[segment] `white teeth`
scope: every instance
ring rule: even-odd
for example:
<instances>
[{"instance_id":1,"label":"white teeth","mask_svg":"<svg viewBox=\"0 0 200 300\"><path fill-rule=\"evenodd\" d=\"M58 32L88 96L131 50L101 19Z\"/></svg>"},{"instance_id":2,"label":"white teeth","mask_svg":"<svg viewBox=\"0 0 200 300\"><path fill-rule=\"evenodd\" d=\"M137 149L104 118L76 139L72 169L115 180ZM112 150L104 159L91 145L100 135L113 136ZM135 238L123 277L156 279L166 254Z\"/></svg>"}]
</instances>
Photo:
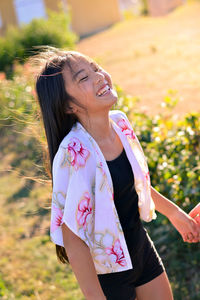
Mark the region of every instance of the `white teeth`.
<instances>
[{"instance_id":1,"label":"white teeth","mask_svg":"<svg viewBox=\"0 0 200 300\"><path fill-rule=\"evenodd\" d=\"M97 95L99 96L103 95L106 91L110 89L108 85L107 85L102 89L100 91L100 93L99 91Z\"/></svg>"}]
</instances>

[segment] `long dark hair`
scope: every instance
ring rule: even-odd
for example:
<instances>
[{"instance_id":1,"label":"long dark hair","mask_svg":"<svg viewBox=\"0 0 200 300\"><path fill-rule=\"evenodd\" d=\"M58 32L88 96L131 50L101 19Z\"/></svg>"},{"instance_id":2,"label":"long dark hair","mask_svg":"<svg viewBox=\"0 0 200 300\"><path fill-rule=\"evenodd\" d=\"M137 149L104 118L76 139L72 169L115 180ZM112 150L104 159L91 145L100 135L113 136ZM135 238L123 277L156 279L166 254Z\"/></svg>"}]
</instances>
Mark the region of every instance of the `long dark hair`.
<instances>
[{"instance_id":1,"label":"long dark hair","mask_svg":"<svg viewBox=\"0 0 200 300\"><path fill-rule=\"evenodd\" d=\"M82 107L72 96L70 96L66 90L65 83L62 72L66 64L70 69L73 72L70 62L71 58L75 56L85 56L75 51L66 51L50 47L46 47L38 54L32 58L32 63L38 62L42 68L36 79L36 91L41 113L42 120L44 125L48 148L49 165L46 165L51 176L53 187L52 166L54 157L62 140L70 131L72 127L76 122L78 120L75 114L66 112L70 112L70 103L73 102ZM70 263L64 247L56 245L56 252L58 259L61 263Z\"/></svg>"}]
</instances>

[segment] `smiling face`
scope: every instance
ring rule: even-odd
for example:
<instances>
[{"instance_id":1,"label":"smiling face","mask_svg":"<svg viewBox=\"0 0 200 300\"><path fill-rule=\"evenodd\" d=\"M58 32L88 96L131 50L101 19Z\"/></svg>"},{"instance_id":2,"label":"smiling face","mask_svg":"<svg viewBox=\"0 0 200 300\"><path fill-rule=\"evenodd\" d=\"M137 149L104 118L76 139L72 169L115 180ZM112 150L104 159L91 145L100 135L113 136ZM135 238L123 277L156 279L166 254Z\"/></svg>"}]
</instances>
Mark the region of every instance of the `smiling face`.
<instances>
[{"instance_id":1,"label":"smiling face","mask_svg":"<svg viewBox=\"0 0 200 300\"><path fill-rule=\"evenodd\" d=\"M82 56L77 55L73 55L70 59L70 66L66 63L63 74L66 89L69 95L76 99L77 102L85 108L85 110L74 103L70 105L73 109L74 113L79 117L87 111L89 115L94 115L100 112L108 111L117 100L117 93L113 88L112 81L110 75L106 71L99 67L97 63Z\"/></svg>"}]
</instances>

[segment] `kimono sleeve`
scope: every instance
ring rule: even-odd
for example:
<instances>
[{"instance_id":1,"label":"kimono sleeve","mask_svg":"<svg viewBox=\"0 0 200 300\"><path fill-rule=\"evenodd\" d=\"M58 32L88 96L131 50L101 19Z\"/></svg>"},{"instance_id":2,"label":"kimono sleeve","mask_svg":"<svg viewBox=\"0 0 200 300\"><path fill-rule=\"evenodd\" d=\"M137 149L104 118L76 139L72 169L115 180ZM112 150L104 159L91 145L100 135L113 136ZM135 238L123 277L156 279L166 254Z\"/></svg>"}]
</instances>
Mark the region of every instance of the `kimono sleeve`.
<instances>
[{"instance_id":1,"label":"kimono sleeve","mask_svg":"<svg viewBox=\"0 0 200 300\"><path fill-rule=\"evenodd\" d=\"M61 226L63 222L63 216L66 198L67 190L69 182L70 166L68 166L63 164L65 157L65 149L60 147L54 158L53 163L53 173L52 171L53 185L52 197L51 208L51 214L50 235L51 239L54 243L58 245L63 246L63 242Z\"/></svg>"},{"instance_id":2,"label":"kimono sleeve","mask_svg":"<svg viewBox=\"0 0 200 300\"><path fill-rule=\"evenodd\" d=\"M88 246L90 245L90 234L92 234L93 209L92 180L91 172L88 172L87 166L89 163L89 151L75 138L71 143L74 147L69 152L69 147L60 147L53 161L53 187L52 196L51 215L50 236L52 241L56 244L64 247L61 224L65 223L72 232L85 241Z\"/></svg>"}]
</instances>

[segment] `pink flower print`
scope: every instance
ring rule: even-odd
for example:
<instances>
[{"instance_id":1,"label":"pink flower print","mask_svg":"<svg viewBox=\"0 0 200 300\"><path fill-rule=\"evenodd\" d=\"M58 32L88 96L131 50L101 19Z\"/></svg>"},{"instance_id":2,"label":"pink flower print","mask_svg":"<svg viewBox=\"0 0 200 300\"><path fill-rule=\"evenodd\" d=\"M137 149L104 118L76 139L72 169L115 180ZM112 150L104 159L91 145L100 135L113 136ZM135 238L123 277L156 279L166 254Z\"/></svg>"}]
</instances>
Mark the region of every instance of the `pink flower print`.
<instances>
[{"instance_id":1,"label":"pink flower print","mask_svg":"<svg viewBox=\"0 0 200 300\"><path fill-rule=\"evenodd\" d=\"M102 172L103 176L105 176L105 172L103 168L103 163L101 162L100 163L99 162L100 168Z\"/></svg>"},{"instance_id":2,"label":"pink flower print","mask_svg":"<svg viewBox=\"0 0 200 300\"><path fill-rule=\"evenodd\" d=\"M148 181L149 179L149 172L147 172L145 176Z\"/></svg>"},{"instance_id":3,"label":"pink flower print","mask_svg":"<svg viewBox=\"0 0 200 300\"><path fill-rule=\"evenodd\" d=\"M52 214L51 229L50 228L51 232L54 232L57 228L61 226L62 223L63 211L59 208L53 204L52 207Z\"/></svg>"},{"instance_id":4,"label":"pink flower print","mask_svg":"<svg viewBox=\"0 0 200 300\"><path fill-rule=\"evenodd\" d=\"M71 165L75 167L76 171L78 168L79 167L84 166L88 157L89 157L89 152L78 139L74 137L74 139L73 137L68 145L69 158Z\"/></svg>"},{"instance_id":5,"label":"pink flower print","mask_svg":"<svg viewBox=\"0 0 200 300\"><path fill-rule=\"evenodd\" d=\"M145 175L145 177L148 183L150 183L150 175L149 170Z\"/></svg>"},{"instance_id":6,"label":"pink flower print","mask_svg":"<svg viewBox=\"0 0 200 300\"><path fill-rule=\"evenodd\" d=\"M114 242L114 246L110 247L107 247L105 250L108 255L111 255L114 262L120 264L121 266L125 266L127 264L125 259L123 251L121 247L119 239L116 239L115 244Z\"/></svg>"},{"instance_id":7,"label":"pink flower print","mask_svg":"<svg viewBox=\"0 0 200 300\"><path fill-rule=\"evenodd\" d=\"M135 139L135 135L132 128L131 128L127 122L123 117L122 119L120 119L117 123L120 128L121 128L122 132L124 132L125 135L131 137L129 138Z\"/></svg>"},{"instance_id":8,"label":"pink flower print","mask_svg":"<svg viewBox=\"0 0 200 300\"><path fill-rule=\"evenodd\" d=\"M85 230L87 224L86 222L87 218L92 212L92 205L90 200L91 200L88 192L85 192L84 195L83 199L80 202L78 206L77 217L77 221L79 225L84 227Z\"/></svg>"}]
</instances>

